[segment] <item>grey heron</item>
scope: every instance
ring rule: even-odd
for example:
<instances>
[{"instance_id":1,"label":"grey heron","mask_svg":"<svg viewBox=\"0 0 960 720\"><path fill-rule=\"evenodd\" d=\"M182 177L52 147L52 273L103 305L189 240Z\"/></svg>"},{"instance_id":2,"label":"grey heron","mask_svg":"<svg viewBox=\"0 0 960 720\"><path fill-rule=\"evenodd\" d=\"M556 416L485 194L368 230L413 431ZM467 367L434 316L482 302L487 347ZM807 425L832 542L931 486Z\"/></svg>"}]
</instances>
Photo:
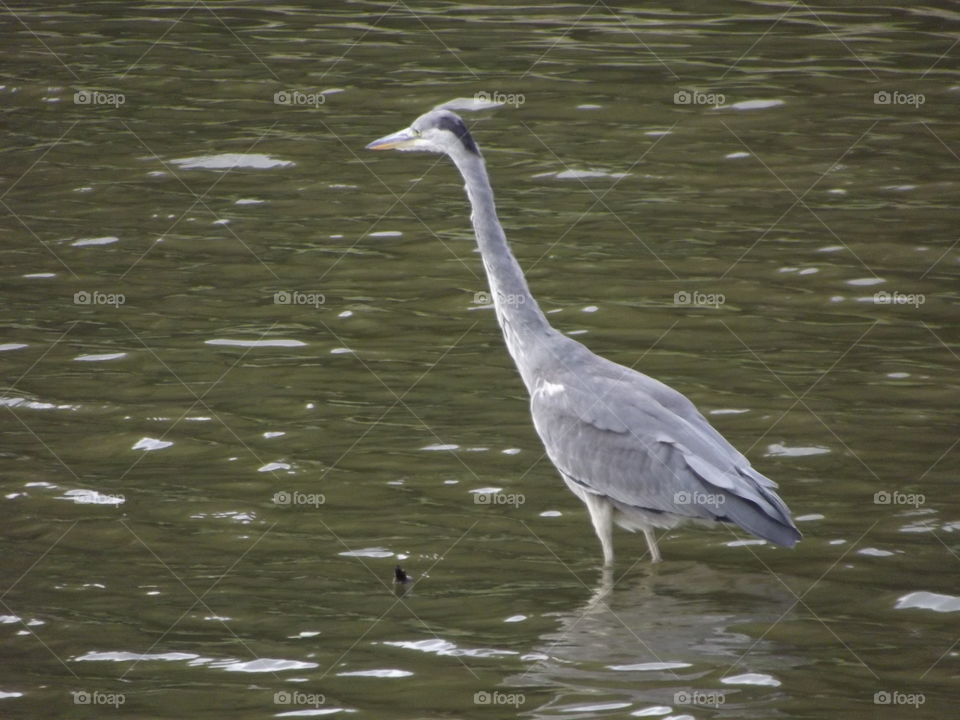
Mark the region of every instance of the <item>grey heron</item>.
<instances>
[{"instance_id":1,"label":"grey heron","mask_svg":"<svg viewBox=\"0 0 960 720\"><path fill-rule=\"evenodd\" d=\"M426 151L448 155L461 174L472 211L471 218L504 341L528 392L533 423L549 457L572 492L586 505L608 566L613 562L613 524L631 531L643 531L653 563L661 560L654 529L671 529L683 522L731 523L756 536L792 548L801 537L774 482L753 469L749 461L715 430L687 397L658 380L594 354L582 344L551 327L530 292L525 277L509 247L496 212L493 194L481 153L460 116L442 107L418 117L411 126L366 145L373 150Z\"/></svg>"}]
</instances>

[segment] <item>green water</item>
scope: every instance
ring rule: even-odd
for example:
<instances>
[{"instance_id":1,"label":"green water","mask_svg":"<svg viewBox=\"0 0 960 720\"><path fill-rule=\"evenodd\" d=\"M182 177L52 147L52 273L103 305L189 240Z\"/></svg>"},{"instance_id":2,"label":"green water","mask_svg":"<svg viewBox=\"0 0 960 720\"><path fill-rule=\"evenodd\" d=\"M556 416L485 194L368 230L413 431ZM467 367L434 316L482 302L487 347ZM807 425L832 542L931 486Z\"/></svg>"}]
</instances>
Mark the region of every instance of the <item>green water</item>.
<instances>
[{"instance_id":1,"label":"green water","mask_svg":"<svg viewBox=\"0 0 960 720\"><path fill-rule=\"evenodd\" d=\"M657 717L732 718L949 717L957 700L960 518L956 489L958 378L957 128L959 12L943 1L910 8L727 1L718 3L529 6L438 3L20 3L3 9L2 151L2 467L0 717L250 718L337 715L368 718ZM363 146L441 102L484 92L508 104L466 117L487 160L505 230L551 323L601 353L684 391L759 470L777 480L806 537L793 552L750 542L737 533L678 528L660 540L665 563L649 566L642 537L617 534L618 566L605 583L589 518L547 461L529 420L526 396L481 293L486 289L459 177L439 156L364 153ZM396 588L392 571L399 562L417 582ZM476 502L494 487L508 503Z\"/></svg>"}]
</instances>

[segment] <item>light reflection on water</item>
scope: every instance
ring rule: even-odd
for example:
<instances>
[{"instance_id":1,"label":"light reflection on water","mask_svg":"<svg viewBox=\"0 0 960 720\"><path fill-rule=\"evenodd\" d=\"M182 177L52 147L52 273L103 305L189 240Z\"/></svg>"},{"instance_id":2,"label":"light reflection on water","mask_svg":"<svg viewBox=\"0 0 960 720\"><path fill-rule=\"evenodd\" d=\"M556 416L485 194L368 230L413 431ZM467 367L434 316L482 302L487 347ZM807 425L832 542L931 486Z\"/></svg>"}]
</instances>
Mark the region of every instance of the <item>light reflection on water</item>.
<instances>
[{"instance_id":1,"label":"light reflection on water","mask_svg":"<svg viewBox=\"0 0 960 720\"><path fill-rule=\"evenodd\" d=\"M960 16L950 7L817 9L778 3L611 7L250 7L125 6L100 16L95 8L18 7L7 19L3 201L8 212L0 404L5 415L2 645L1 716L74 716L90 703L135 716L252 717L358 713L373 717L665 717L872 716L886 704L941 717L953 693L950 618L958 602L950 571L960 550L951 461L956 449L956 172L953 117L959 83L950 54ZM486 157L509 238L552 322L605 356L638 367L686 392L762 471L779 481L806 537L793 553L727 533L679 530L663 540L664 565L637 564L643 539L620 535L617 575L605 580L588 518L545 460L529 422L526 400L489 310L459 180L446 162L425 156L367 157L362 146L443 100L501 93L506 105L469 116ZM98 89L123 103L75 102L74 92ZM311 104L274 102L279 91L301 91ZM415 582L393 585L398 560Z\"/></svg>"}]
</instances>

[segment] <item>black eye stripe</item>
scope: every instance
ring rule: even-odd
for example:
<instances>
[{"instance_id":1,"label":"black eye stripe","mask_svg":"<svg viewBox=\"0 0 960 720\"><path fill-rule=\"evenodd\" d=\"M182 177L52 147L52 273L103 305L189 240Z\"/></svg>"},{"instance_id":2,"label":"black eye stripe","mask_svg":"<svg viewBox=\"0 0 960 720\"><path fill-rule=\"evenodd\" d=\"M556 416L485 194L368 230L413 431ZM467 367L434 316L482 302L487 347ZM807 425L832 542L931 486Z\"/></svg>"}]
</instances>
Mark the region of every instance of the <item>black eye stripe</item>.
<instances>
[{"instance_id":1,"label":"black eye stripe","mask_svg":"<svg viewBox=\"0 0 960 720\"><path fill-rule=\"evenodd\" d=\"M472 137L463 122L456 115L443 115L439 120L437 124L439 128L451 131L458 137L466 149L474 154L479 155L479 151Z\"/></svg>"}]
</instances>

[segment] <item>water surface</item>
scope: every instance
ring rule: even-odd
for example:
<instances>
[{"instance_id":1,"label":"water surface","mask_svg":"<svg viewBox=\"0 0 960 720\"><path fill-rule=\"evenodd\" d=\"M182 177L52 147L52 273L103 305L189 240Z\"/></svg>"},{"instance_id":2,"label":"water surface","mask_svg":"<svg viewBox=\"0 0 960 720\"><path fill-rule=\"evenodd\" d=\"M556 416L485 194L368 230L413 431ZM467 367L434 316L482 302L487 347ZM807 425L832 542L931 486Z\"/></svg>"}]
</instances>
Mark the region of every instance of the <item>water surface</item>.
<instances>
[{"instance_id":1,"label":"water surface","mask_svg":"<svg viewBox=\"0 0 960 720\"><path fill-rule=\"evenodd\" d=\"M956 696L960 504L956 501L957 389L957 10L946 2L908 8L756 2L550 6L354 3L272 5L108 2L97 5L21 4L4 13L3 288L0 413L4 418L0 715L7 717L591 717L945 717ZM467 117L489 165L505 230L551 323L603 354L683 390L760 470L778 481L806 537L793 552L753 543L739 533L680 529L662 538L663 565L647 564L642 539L618 533L616 573L605 582L588 516L547 462L529 421L526 397L495 324L459 178L442 157L365 153L362 147L442 101L477 96L505 104ZM416 581L398 589L392 580L399 562Z\"/></svg>"}]
</instances>

